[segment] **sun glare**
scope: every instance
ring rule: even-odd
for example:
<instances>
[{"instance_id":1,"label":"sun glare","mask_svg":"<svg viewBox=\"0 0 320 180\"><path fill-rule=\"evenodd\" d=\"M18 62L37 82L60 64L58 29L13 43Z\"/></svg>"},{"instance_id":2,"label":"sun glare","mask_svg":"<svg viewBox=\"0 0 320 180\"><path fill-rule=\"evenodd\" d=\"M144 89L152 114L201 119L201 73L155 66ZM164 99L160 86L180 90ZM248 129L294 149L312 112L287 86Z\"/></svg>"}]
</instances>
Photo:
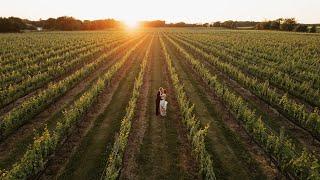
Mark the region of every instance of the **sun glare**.
<instances>
[{"instance_id":1,"label":"sun glare","mask_svg":"<svg viewBox=\"0 0 320 180\"><path fill-rule=\"evenodd\" d=\"M125 20L124 22L127 27L131 29L133 29L138 28L139 24L138 21L134 20Z\"/></svg>"}]
</instances>

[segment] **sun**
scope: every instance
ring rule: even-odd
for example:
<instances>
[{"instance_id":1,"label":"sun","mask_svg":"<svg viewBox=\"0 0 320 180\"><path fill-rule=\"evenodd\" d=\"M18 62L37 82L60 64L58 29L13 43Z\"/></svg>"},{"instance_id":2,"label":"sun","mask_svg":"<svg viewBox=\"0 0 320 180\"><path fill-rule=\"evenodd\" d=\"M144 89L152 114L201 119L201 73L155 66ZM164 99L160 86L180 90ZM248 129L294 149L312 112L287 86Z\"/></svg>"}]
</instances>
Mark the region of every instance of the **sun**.
<instances>
[{"instance_id":1,"label":"sun","mask_svg":"<svg viewBox=\"0 0 320 180\"><path fill-rule=\"evenodd\" d=\"M139 22L136 20L125 20L124 23L127 27L131 29L135 29L139 27Z\"/></svg>"}]
</instances>

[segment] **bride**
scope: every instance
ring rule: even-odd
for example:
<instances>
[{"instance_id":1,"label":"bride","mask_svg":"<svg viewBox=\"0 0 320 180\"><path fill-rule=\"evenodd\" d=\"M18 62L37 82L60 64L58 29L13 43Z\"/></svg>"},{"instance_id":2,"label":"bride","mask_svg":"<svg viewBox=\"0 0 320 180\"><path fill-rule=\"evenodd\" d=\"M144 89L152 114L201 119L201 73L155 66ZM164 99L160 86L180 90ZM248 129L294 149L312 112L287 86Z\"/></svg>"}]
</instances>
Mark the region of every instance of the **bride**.
<instances>
[{"instance_id":1,"label":"bride","mask_svg":"<svg viewBox=\"0 0 320 180\"><path fill-rule=\"evenodd\" d=\"M163 89L162 93L160 94L161 98L160 105L160 115L162 116L166 116L167 105L168 103L166 100L166 93L167 93L166 89Z\"/></svg>"}]
</instances>

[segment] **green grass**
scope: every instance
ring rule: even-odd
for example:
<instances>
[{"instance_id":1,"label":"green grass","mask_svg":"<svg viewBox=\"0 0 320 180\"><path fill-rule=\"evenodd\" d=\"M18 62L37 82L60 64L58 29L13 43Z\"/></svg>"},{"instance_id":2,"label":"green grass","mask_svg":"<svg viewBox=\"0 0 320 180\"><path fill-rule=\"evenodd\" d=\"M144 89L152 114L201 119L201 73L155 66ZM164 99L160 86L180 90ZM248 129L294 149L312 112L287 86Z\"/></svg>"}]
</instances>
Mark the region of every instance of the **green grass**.
<instances>
[{"instance_id":1,"label":"green grass","mask_svg":"<svg viewBox=\"0 0 320 180\"><path fill-rule=\"evenodd\" d=\"M119 130L121 121L125 113L125 110L131 95L135 78L140 70L139 62L143 58L141 58L140 54L136 53L134 59L133 67L129 70L126 76L121 81L118 88L115 92L110 103L103 113L99 115L97 119L95 120L94 125L82 141L80 147L78 148L76 153L72 156L70 161L62 175L59 179L99 179L101 176L104 169L106 163L107 157L112 146L114 141L115 133Z\"/></svg>"},{"instance_id":2,"label":"green grass","mask_svg":"<svg viewBox=\"0 0 320 180\"><path fill-rule=\"evenodd\" d=\"M25 133L24 137L18 141L13 143L17 144L16 145L8 155L7 157L0 162L0 168L10 168L18 159L22 157L29 146L33 141L35 136L42 133L44 129L45 125L51 131L55 130L56 124L63 114L63 110L70 105L74 103L74 101L78 99L85 91L95 83L98 78L99 77L95 77L95 78L91 80L85 88L74 96L65 101L62 106L56 107L59 109L55 111L49 116L51 116L46 122L46 124L42 124L39 128L33 130L33 132L29 132ZM102 72L106 72L110 66L114 64L115 60L108 59L111 63L107 65L104 71Z\"/></svg>"},{"instance_id":3,"label":"green grass","mask_svg":"<svg viewBox=\"0 0 320 180\"><path fill-rule=\"evenodd\" d=\"M188 179L190 172L186 172L180 167L179 152L179 148L181 148L181 143L177 137L178 133L175 127L175 121L179 121L179 119L175 119L174 113L179 113L176 108L174 110L169 101L167 116L165 117L157 117L155 114L155 100L157 91L160 86L167 88L169 85L163 71L165 67L165 63L163 58L160 54L160 49L158 39L155 39L157 45L153 49L151 68L151 82L148 99L148 106L146 118L147 120L147 128L140 151L137 158L138 170L138 175L139 179Z\"/></svg>"},{"instance_id":4,"label":"green grass","mask_svg":"<svg viewBox=\"0 0 320 180\"><path fill-rule=\"evenodd\" d=\"M274 118L269 115L261 106L252 100L251 100L240 93L234 90L234 88L224 79L220 78L219 74L218 76L222 83L226 85L231 89L233 89L235 94L244 98L251 109L255 109L257 111L255 111L257 115L262 117L263 122L275 132L279 134L281 129L285 129L285 132L288 137L297 145L296 148L300 151L304 150L303 149L303 145L301 141L293 134L297 132L293 129L289 127L292 125L283 118L277 117ZM216 68L205 60L203 59L198 59L201 63L205 64L208 70L213 74L217 74L217 72ZM265 102L263 100L258 97L255 98L259 99L257 101ZM240 84L237 84L241 87L247 89ZM228 77L228 75L222 72L224 74ZM236 79L234 81L237 83ZM250 92L249 88L247 90Z\"/></svg>"},{"instance_id":5,"label":"green grass","mask_svg":"<svg viewBox=\"0 0 320 180\"><path fill-rule=\"evenodd\" d=\"M185 60L175 52L173 47L168 49L173 58L174 65L179 75L184 83L187 94L191 101L196 104L195 109L197 116L203 124L211 123L210 124L207 140L208 151L212 154L214 170L218 179L234 179L238 178L242 179L253 178L265 178L261 171L258 164L251 156L245 148L238 136L227 127L224 123L221 114L209 100L205 92L205 88L200 85L202 84L193 77L194 73L190 72L185 63L181 63Z\"/></svg>"}]
</instances>

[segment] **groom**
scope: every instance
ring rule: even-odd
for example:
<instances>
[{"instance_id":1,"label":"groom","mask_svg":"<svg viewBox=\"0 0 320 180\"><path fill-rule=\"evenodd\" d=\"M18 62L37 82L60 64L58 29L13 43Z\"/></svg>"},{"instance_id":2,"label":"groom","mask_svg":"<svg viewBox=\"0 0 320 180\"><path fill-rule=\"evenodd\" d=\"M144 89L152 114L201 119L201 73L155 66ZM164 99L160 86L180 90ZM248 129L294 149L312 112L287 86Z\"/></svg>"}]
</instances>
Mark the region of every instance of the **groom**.
<instances>
[{"instance_id":1,"label":"groom","mask_svg":"<svg viewBox=\"0 0 320 180\"><path fill-rule=\"evenodd\" d=\"M157 94L156 103L156 115L157 117L160 113L159 111L160 107L159 109L161 98L161 92L163 88L161 87L160 87Z\"/></svg>"}]
</instances>

